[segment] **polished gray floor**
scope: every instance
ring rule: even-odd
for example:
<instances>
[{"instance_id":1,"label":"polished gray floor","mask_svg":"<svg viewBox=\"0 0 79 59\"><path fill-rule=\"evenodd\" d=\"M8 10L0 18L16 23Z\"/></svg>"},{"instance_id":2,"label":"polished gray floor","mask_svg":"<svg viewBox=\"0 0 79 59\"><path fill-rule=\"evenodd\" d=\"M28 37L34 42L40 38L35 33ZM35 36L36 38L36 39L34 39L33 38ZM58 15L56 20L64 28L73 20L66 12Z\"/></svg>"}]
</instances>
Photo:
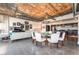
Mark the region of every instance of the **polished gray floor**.
<instances>
[{"instance_id":1,"label":"polished gray floor","mask_svg":"<svg viewBox=\"0 0 79 59\"><path fill-rule=\"evenodd\" d=\"M0 41L0 54L3 55L78 55L79 53L79 47L74 44L71 42L66 42L65 46L61 48L56 48L55 46L51 49L47 46L43 45L42 47L40 44L37 46L33 44L32 43L31 39L22 39L24 40L19 40L11 42L12 41L5 41L7 40Z\"/></svg>"}]
</instances>

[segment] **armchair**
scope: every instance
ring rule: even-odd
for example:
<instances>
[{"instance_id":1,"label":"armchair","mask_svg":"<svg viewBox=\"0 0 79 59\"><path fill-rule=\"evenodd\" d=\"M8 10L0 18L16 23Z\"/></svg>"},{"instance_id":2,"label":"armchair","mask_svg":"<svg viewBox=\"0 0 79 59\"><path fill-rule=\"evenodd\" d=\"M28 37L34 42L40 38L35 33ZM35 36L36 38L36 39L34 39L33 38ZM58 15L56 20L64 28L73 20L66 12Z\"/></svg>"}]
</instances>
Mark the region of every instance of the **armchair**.
<instances>
[{"instance_id":1,"label":"armchair","mask_svg":"<svg viewBox=\"0 0 79 59\"><path fill-rule=\"evenodd\" d=\"M61 37L59 37L59 42L63 43L62 44L63 47L64 43L65 35L67 33L63 32Z\"/></svg>"},{"instance_id":2,"label":"armchair","mask_svg":"<svg viewBox=\"0 0 79 59\"><path fill-rule=\"evenodd\" d=\"M42 39L41 33L35 32L36 44L37 46L37 42L40 42L41 43L45 41L47 39L43 38Z\"/></svg>"},{"instance_id":3,"label":"armchair","mask_svg":"<svg viewBox=\"0 0 79 59\"><path fill-rule=\"evenodd\" d=\"M51 38L49 39L47 39L50 44L50 48L53 48L51 46L52 44L56 44L58 49L58 41L59 35L56 33L53 34L51 34Z\"/></svg>"}]
</instances>

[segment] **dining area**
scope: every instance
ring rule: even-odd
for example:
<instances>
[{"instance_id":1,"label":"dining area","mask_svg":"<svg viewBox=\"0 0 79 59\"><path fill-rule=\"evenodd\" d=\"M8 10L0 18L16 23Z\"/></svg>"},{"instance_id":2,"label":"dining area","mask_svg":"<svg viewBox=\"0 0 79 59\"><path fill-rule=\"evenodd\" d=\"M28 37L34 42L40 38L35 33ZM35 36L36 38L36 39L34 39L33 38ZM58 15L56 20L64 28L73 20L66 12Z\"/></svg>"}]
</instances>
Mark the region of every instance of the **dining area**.
<instances>
[{"instance_id":1,"label":"dining area","mask_svg":"<svg viewBox=\"0 0 79 59\"><path fill-rule=\"evenodd\" d=\"M17 9L19 10L14 10L15 14L11 15L14 16L16 17L13 17L2 14L0 16L1 20L0 21L0 46L1 46L3 47L0 47L0 51L1 51L3 50L1 49L6 49L2 51L7 51L2 53L0 52L0 54L10 54L15 55L13 54L20 55L18 54L26 55L30 55L28 54L35 55L53 55L57 54L55 55L75 54L79 54L79 49L78 44L79 46L79 39L78 41L79 35L78 37L79 33L78 34L79 30L79 24L78 22L79 16L74 16L73 18L73 13L74 15L72 8L73 10L74 4L73 7L71 3L64 4L60 3L50 3L40 4L42 3L38 4L29 4L31 3L27 4L28 3L24 4L2 4L2 6L0 6L4 11L8 10L7 7L6 6L13 8L14 7L9 5L15 5L18 7L13 9ZM4 7L5 5L6 9L2 7L3 5ZM78 14L79 10L75 12L77 12ZM10 8L9 11L11 10ZM74 9L75 11L75 8Z\"/></svg>"},{"instance_id":2,"label":"dining area","mask_svg":"<svg viewBox=\"0 0 79 59\"><path fill-rule=\"evenodd\" d=\"M32 43L36 45L37 47L40 43L41 45L41 47L46 46L48 46L50 48L56 47L57 48L62 48L64 46L64 42L66 38L66 33L64 32L58 32L60 31L55 32L49 31L51 32L44 32L34 31L30 34L32 34Z\"/></svg>"}]
</instances>

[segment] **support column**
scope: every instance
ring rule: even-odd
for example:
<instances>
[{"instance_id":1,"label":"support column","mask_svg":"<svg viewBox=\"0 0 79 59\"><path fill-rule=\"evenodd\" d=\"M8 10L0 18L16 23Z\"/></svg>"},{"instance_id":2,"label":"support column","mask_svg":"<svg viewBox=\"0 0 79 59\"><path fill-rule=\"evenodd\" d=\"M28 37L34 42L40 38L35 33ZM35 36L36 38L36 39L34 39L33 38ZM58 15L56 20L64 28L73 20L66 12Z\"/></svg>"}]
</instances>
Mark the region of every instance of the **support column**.
<instances>
[{"instance_id":1,"label":"support column","mask_svg":"<svg viewBox=\"0 0 79 59\"><path fill-rule=\"evenodd\" d=\"M78 38L77 45L79 45L79 15L77 16L78 18Z\"/></svg>"}]
</instances>

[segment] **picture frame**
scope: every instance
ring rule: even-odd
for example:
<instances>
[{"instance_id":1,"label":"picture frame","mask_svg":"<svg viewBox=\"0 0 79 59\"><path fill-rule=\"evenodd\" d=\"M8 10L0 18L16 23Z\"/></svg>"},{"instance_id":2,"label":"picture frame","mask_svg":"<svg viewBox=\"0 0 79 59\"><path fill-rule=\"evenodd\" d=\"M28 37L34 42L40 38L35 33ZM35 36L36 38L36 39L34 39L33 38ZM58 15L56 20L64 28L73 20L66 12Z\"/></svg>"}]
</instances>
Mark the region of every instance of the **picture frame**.
<instances>
[{"instance_id":1,"label":"picture frame","mask_svg":"<svg viewBox=\"0 0 79 59\"><path fill-rule=\"evenodd\" d=\"M13 26L16 26L16 23L13 23Z\"/></svg>"},{"instance_id":2,"label":"picture frame","mask_svg":"<svg viewBox=\"0 0 79 59\"><path fill-rule=\"evenodd\" d=\"M32 29L32 24L30 24L30 29Z\"/></svg>"},{"instance_id":3,"label":"picture frame","mask_svg":"<svg viewBox=\"0 0 79 59\"><path fill-rule=\"evenodd\" d=\"M22 24L19 22L17 22L17 26L20 26Z\"/></svg>"},{"instance_id":4,"label":"picture frame","mask_svg":"<svg viewBox=\"0 0 79 59\"><path fill-rule=\"evenodd\" d=\"M29 24L29 22L25 21L25 24Z\"/></svg>"},{"instance_id":5,"label":"picture frame","mask_svg":"<svg viewBox=\"0 0 79 59\"><path fill-rule=\"evenodd\" d=\"M25 30L29 30L29 25L25 25Z\"/></svg>"}]
</instances>

